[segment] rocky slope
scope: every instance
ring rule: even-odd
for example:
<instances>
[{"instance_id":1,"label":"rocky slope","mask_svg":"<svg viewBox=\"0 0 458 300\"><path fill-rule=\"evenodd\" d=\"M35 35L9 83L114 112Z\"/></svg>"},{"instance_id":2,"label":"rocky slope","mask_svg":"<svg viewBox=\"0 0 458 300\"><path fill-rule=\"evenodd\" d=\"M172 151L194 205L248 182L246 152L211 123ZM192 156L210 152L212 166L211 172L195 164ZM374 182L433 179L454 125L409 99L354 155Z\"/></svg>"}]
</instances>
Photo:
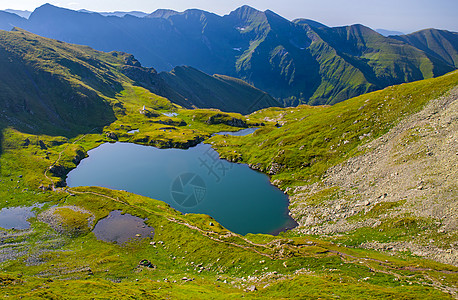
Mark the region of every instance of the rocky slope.
<instances>
[{"instance_id":1,"label":"rocky slope","mask_svg":"<svg viewBox=\"0 0 458 300\"><path fill-rule=\"evenodd\" d=\"M410 251L415 255L423 256L449 264L458 265L458 244L455 240L458 227L456 216L458 215L458 152L458 89L454 88L448 95L432 101L421 111L404 120L384 135L359 148L366 154L354 157L345 162L327 170L324 181L308 186L296 188L295 195L291 197L292 215L299 220L300 225L296 230L303 233L332 235L338 233L349 232L362 227L382 228L381 224L393 222L408 216L413 216L434 222L434 227L409 241L389 242L384 243L374 242L364 242L362 247L394 251ZM306 205L307 199L320 194L324 189L334 189L339 191L339 197L317 206ZM446 236L438 240L434 240L435 232ZM381 207L388 208L383 210L377 210Z\"/></svg>"}]
</instances>

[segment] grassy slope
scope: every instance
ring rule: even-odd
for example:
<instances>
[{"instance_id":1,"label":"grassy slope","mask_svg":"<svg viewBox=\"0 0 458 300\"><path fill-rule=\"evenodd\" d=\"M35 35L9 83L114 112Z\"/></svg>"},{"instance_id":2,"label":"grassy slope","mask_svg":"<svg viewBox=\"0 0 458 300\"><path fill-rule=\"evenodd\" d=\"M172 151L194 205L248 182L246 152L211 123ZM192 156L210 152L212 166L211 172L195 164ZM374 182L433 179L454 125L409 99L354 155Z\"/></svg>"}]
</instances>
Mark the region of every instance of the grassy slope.
<instances>
[{"instance_id":1,"label":"grassy slope","mask_svg":"<svg viewBox=\"0 0 458 300\"><path fill-rule=\"evenodd\" d=\"M45 132L49 134L61 134L70 135L86 131L92 128L102 126L114 120L114 114L107 99L123 88L113 73L113 67L108 64L121 64L121 59L116 60L113 56L94 51L87 47L69 45L52 40L41 38L23 31L18 30L13 32L0 31L1 70L0 98L3 108L3 120L7 119L21 129L31 132Z\"/></svg>"},{"instance_id":2,"label":"grassy slope","mask_svg":"<svg viewBox=\"0 0 458 300\"><path fill-rule=\"evenodd\" d=\"M3 144L4 152L0 159L2 183L0 187L1 198L9 200L0 204L5 207L43 203L42 212L53 205L81 207L92 213L97 221L116 209L147 219L147 224L155 228L154 242L164 241L151 246L148 240L123 246L98 241L92 233L73 236L57 233L34 217L31 231L7 230L2 242L5 248L21 252L16 259L3 262L0 286L2 294L32 298L52 297L139 298L165 297L182 298L239 298L243 296L254 298L300 297L385 298L448 298L449 296L428 285L448 289L456 278L456 268L420 259L391 257L372 251L346 248L311 237L276 237L265 235L249 235L245 238L228 232L208 216L188 214L182 215L161 202L127 193L100 188L81 187L69 190L41 191L36 187L44 180L43 174L47 167L63 153L59 161L70 163L77 148L87 150L108 139L104 135L92 134L70 140L64 138L26 135L12 129L6 129ZM222 130L224 125L204 126L206 118L216 112L177 110L189 122L195 121L191 128ZM26 138L32 141L42 140L50 147L42 151L35 142L25 147L22 142ZM137 266L141 259L148 259L158 267L154 270ZM132 97L126 97L125 102L148 101L142 94ZM258 292L246 293L244 288L256 285ZM183 277L196 279L189 282L183 281ZM126 118L124 128L131 125ZM63 221L66 226L73 223Z\"/></svg>"},{"instance_id":3,"label":"grassy slope","mask_svg":"<svg viewBox=\"0 0 458 300\"><path fill-rule=\"evenodd\" d=\"M188 102L187 108L197 107L202 108L218 108L224 111L233 112L238 112L244 114L248 114L259 109L274 106L281 106L278 102L266 93L249 85L241 80L221 75L210 76L191 67L178 67L170 72L162 72L159 76L172 88L174 92L179 93ZM173 101L175 97L170 95L170 99ZM187 104L183 100L185 106Z\"/></svg>"},{"instance_id":4,"label":"grassy slope","mask_svg":"<svg viewBox=\"0 0 458 300\"><path fill-rule=\"evenodd\" d=\"M378 190L381 194L375 195L359 194L357 181L344 186L330 185L326 178L329 169L369 150L362 146L384 135L402 119L419 111L431 100L441 96L458 85L458 73L454 72L438 78L387 88L381 91L368 94L328 107L315 107L303 106L293 109L266 109L251 115L250 119L272 120L284 126L280 128L267 126L257 131L250 137L237 137L221 136L213 137L209 142L217 149L221 156L230 160L248 163L251 167L272 175L271 180L291 195L291 210L303 229L310 225L325 228L335 228L327 231L334 235L338 227L333 227L342 217L336 202L343 202L351 208L343 211L351 216L351 209L358 211L356 203L379 201L383 189ZM356 246L377 241L381 243L405 241L428 247L438 245L448 250L456 240L456 230L451 228L449 233L438 229L443 214L436 215L415 213L415 209L420 209L415 201L423 202L410 195L404 194L407 198L398 202L387 202L379 203L370 210L348 218L348 228L356 229L341 235L335 234L335 240L352 246ZM447 182L437 182L438 186L450 186L451 190L435 188L433 198L445 205L444 209L453 203L453 182L444 178ZM394 164L410 163L414 166L416 156L412 154L399 160ZM435 200L426 199L422 209L428 210ZM330 219L324 215L330 210L339 215ZM382 221L368 224L363 222L372 218ZM320 215L314 225L312 212ZM398 207L405 213L394 213ZM429 178L430 170L423 175ZM408 190L408 186L400 188ZM308 191L301 195L302 190Z\"/></svg>"},{"instance_id":5,"label":"grassy slope","mask_svg":"<svg viewBox=\"0 0 458 300\"><path fill-rule=\"evenodd\" d=\"M54 205L80 207L90 212L97 221L116 209L147 219L147 224L155 228L154 246L148 240L121 246L97 240L93 234L83 232L78 236L73 236L72 224L81 224L81 214L66 210L61 216L68 234L56 232L37 218L31 218L31 230L2 230L2 253L13 254L12 259L1 262L0 291L2 295L31 298L89 298L152 298L157 297L188 298L238 298L242 297L263 298L292 297L327 298L337 296L344 298L451 298L440 290L448 290L456 279L456 268L425 260L391 257L372 251L346 248L311 237L295 237L260 235L237 236L227 231L208 216L191 214L182 215L161 202L127 193L100 188L88 187L44 191L38 188L62 180L46 170L53 165L61 166L65 171L75 167L75 159L99 144L113 140L104 133L115 133L119 140L162 146L185 146L183 135L192 141L218 131L237 130L224 124L210 125L206 123L210 117L218 115L218 120L245 119L237 114L225 114L212 110L187 111L176 107L165 99L133 85L126 80L120 93L109 99L116 117L114 122L104 127L101 134L93 132L75 137L23 134L12 126L3 130L0 178L0 208L39 204L45 205L36 212L41 212ZM295 135L290 136L299 145L308 139L298 139L308 127L294 121L298 116L314 118L316 123L311 127L317 129L328 116L336 120L336 113L350 119L352 109L366 99L360 98L333 108L307 107L290 110L268 109L258 113L263 117L278 118L278 114L287 113L280 122L287 121L283 128L275 129L270 125L253 136L255 141L265 134L276 135L277 142L269 142L262 157L268 158L276 148L285 129L298 127ZM286 171L278 174L274 179L282 179L285 185L318 177L320 167L315 175L300 171L298 179L291 181ZM437 90L425 96L424 102L430 96L441 93L454 82L453 77L431 82ZM141 259L148 259L158 267L154 270L138 266ZM178 116L170 118L157 114L165 110L178 112ZM383 103L383 98L374 98L372 113ZM410 86L413 94L416 88L428 86L428 81ZM246 293L244 288L256 285L258 292ZM338 110L319 116L311 112ZM408 113L420 107L406 104ZM128 130L138 128L140 134L127 134ZM174 130L160 130L167 122ZM145 104L149 117L139 112ZM245 139L221 137L239 143ZM380 131L387 130L388 124L373 129ZM242 147L236 150L248 154L247 148ZM257 120L256 114L250 117L252 124ZM289 152L293 144L283 144ZM194 281L183 281L183 277L194 278ZM180 125L183 121L192 126ZM222 148L217 149L226 155Z\"/></svg>"},{"instance_id":6,"label":"grassy slope","mask_svg":"<svg viewBox=\"0 0 458 300\"><path fill-rule=\"evenodd\" d=\"M333 106L300 106L296 108L269 108L254 113L249 117L254 120L275 121L283 126L279 128L272 126L267 126L259 130L249 137L231 137L219 136L212 138L211 142L223 157L233 160L257 165L261 171L267 172L276 164L283 167L273 175L272 180L280 180L282 188L305 183L312 183L319 180L328 168L344 161L358 153L357 147L367 142L382 135L399 122L400 118L418 111L430 100L439 97L456 85L458 81L458 73L454 72L443 77L390 87L383 90L360 96ZM237 154L232 153L234 146L240 150Z\"/></svg>"}]
</instances>

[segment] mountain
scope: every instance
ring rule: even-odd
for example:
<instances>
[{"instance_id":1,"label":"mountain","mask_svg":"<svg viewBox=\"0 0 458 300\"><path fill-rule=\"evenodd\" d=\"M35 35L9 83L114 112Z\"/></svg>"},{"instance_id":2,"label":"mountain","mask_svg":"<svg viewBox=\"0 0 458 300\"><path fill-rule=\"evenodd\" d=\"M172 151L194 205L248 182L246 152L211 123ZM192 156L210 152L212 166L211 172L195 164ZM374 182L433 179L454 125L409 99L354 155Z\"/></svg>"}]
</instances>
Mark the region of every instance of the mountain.
<instances>
[{"instance_id":1,"label":"mountain","mask_svg":"<svg viewBox=\"0 0 458 300\"><path fill-rule=\"evenodd\" d=\"M46 39L18 29L11 32L0 31L0 101L2 108L2 121L7 123L27 132L41 132L51 134L71 135L76 132L87 131L95 127L102 126L114 120L114 113L106 97L112 97L123 88L114 72L113 63L124 63L123 58L95 51L88 47L71 45L59 41Z\"/></svg>"},{"instance_id":2,"label":"mountain","mask_svg":"<svg viewBox=\"0 0 458 300\"><path fill-rule=\"evenodd\" d=\"M105 16L125 17L127 15L134 16L140 18L146 17L149 14L139 11L133 11L125 12L121 11L107 12L95 12L83 9L79 10L78 11L78 12L91 13L96 13Z\"/></svg>"},{"instance_id":3,"label":"mountain","mask_svg":"<svg viewBox=\"0 0 458 300\"><path fill-rule=\"evenodd\" d=\"M85 132L72 139L59 136L48 136L39 130L32 135L10 127L2 130L0 184L1 293L15 299L242 299L452 299L456 298L457 250L456 198L457 148L458 75L456 71L440 77L391 87L344 101L332 106L301 106L293 108L267 108L249 115L251 122L263 122L264 126L247 136L211 135L223 129L237 129L209 122L209 114L221 118L221 112L179 109L124 79L115 122L106 125L101 132ZM203 131L208 143L227 159L248 164L251 168L270 174L272 183L289 195L290 212L300 225L279 235L259 234L239 235L225 228L209 215L179 212L163 202L124 191L94 186L55 188L56 171L63 170L60 176L75 168L91 149L116 141L155 144L161 140L176 139ZM84 66L104 76L122 77L116 70L141 68L132 56L118 52L101 54L86 47L66 45L25 33L5 33L13 40L7 44L24 47L36 58L33 62L54 69L57 76L85 81L85 77L59 67L56 62L60 56L70 60L74 51L74 67ZM167 177L177 165L190 163L185 159L177 159L175 164L156 168L143 162L129 164L128 168L145 168ZM175 118L160 117L160 101L178 114ZM202 144L200 163L208 163L211 156ZM228 171L226 179L242 180L241 176ZM133 145L125 145L143 151L164 151ZM115 167L118 163L108 150L105 154ZM53 58L46 48L53 46L57 52ZM108 178L112 178L111 166L105 170ZM125 160L129 162L133 152L127 151ZM249 197L259 196L254 188ZM224 194L218 184L211 186ZM129 241L120 244L120 235ZM153 73L152 69L141 69L145 73ZM183 150L166 151L170 155ZM95 163L89 159L82 163Z\"/></svg>"},{"instance_id":4,"label":"mountain","mask_svg":"<svg viewBox=\"0 0 458 300\"><path fill-rule=\"evenodd\" d=\"M170 72L161 72L159 75L164 81L170 89L160 94L176 103L184 107L191 108L216 108L228 112L232 111L244 114L248 114L259 109L269 107L278 107L282 105L268 94L250 85L239 79L223 75L217 75L209 76L202 72L191 67L176 67Z\"/></svg>"},{"instance_id":5,"label":"mountain","mask_svg":"<svg viewBox=\"0 0 458 300\"><path fill-rule=\"evenodd\" d=\"M12 125L25 132L40 132L50 134L58 134L67 136L88 131L96 127L101 127L114 121L116 113L123 109L123 105L119 100L125 92L136 86L156 95L168 97L170 101L178 103L184 107L218 108L228 111L252 112L256 109L280 105L267 94L237 79L224 76L211 76L191 68L180 68L169 74L163 73L159 75L153 68L143 68L132 55L121 52L106 53L97 51L85 46L79 46L37 36L20 29L15 29L10 32L0 30L0 104L2 108L0 123L4 126Z\"/></svg>"},{"instance_id":6,"label":"mountain","mask_svg":"<svg viewBox=\"0 0 458 300\"><path fill-rule=\"evenodd\" d=\"M443 62L456 68L458 68L458 33L444 30L428 29L418 31L407 35L403 35L392 37L393 38L407 43L423 51L432 57L442 60Z\"/></svg>"},{"instance_id":7,"label":"mountain","mask_svg":"<svg viewBox=\"0 0 458 300\"><path fill-rule=\"evenodd\" d=\"M31 11L23 10L21 10L7 9L3 11L5 12L12 13L17 15L21 17L26 19L30 16L32 12Z\"/></svg>"},{"instance_id":8,"label":"mountain","mask_svg":"<svg viewBox=\"0 0 458 300\"><path fill-rule=\"evenodd\" d=\"M195 9L179 12L168 10L158 10L147 16L140 18L128 15L120 17L73 11L46 4L36 9L25 23L18 26L40 35L72 43L87 45L102 51L118 50L133 54L144 65L160 71L170 71L177 66L190 66L209 74L221 74L241 79L266 92L287 105L307 104L333 104L358 95L396 84L438 76L456 69L450 59L446 60L431 53L439 53L438 47L449 41L452 48L456 48L456 40L447 38L441 39L433 49L395 37L385 37L363 25L356 25L332 28L311 20L301 19L290 21L269 10L262 12L248 6L243 6L224 16Z\"/></svg>"},{"instance_id":9,"label":"mountain","mask_svg":"<svg viewBox=\"0 0 458 300\"><path fill-rule=\"evenodd\" d=\"M0 11L0 30L10 30L14 27L16 26L21 27L25 26L26 19L21 17L14 13L4 11Z\"/></svg>"}]
</instances>

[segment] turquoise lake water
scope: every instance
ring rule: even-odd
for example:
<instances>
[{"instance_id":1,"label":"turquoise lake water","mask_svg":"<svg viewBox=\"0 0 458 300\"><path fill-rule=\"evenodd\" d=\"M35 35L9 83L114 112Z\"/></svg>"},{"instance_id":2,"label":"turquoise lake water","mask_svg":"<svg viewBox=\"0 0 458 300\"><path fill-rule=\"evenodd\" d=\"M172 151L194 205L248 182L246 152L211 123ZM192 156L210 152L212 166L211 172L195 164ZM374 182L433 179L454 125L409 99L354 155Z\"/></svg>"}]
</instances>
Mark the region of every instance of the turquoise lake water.
<instances>
[{"instance_id":1,"label":"turquoise lake water","mask_svg":"<svg viewBox=\"0 0 458 300\"><path fill-rule=\"evenodd\" d=\"M123 190L166 202L182 213L203 213L211 216L226 228L239 234L256 233L268 233L275 234L286 229L293 228L296 224L288 213L288 198L283 192L270 184L268 176L253 170L244 164L235 164L218 158L218 153L205 143L187 150L177 149L163 149L127 143L106 143L88 152L89 157L81 161L80 165L68 174L67 183L69 187L86 186L99 186L119 190Z\"/></svg>"}]
</instances>

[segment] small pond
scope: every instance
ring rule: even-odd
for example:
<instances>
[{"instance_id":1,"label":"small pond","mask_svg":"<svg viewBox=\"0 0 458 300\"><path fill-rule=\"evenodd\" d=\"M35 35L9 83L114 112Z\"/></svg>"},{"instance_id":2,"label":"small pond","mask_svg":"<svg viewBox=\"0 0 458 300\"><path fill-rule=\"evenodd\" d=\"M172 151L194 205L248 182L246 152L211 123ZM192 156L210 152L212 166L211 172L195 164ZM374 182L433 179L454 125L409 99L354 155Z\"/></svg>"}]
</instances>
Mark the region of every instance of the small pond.
<instances>
[{"instance_id":1,"label":"small pond","mask_svg":"<svg viewBox=\"0 0 458 300\"><path fill-rule=\"evenodd\" d=\"M217 135L226 135L241 136L245 136L253 133L260 128L247 128L234 132L221 132L214 134Z\"/></svg>"},{"instance_id":2,"label":"small pond","mask_svg":"<svg viewBox=\"0 0 458 300\"><path fill-rule=\"evenodd\" d=\"M100 220L96 225L92 231L98 239L108 242L114 242L118 244L122 244L128 241L141 239L149 237L150 238L154 237L154 228L147 226L141 218L127 214L123 214L118 209L117 211L113 211L105 218Z\"/></svg>"},{"instance_id":3,"label":"small pond","mask_svg":"<svg viewBox=\"0 0 458 300\"><path fill-rule=\"evenodd\" d=\"M177 149L163 149L127 143L106 143L88 152L89 157L83 160L78 167L68 174L67 183L69 187L86 186L99 186L119 190L123 190L166 202L183 213L200 213L210 215L225 227L237 233L243 234L252 233L268 233L275 234L281 231L296 226L296 222L289 216L288 205L288 197L281 191L270 183L268 176L250 169L247 165L231 163L225 160L219 159L218 153L207 144L201 144L187 150Z\"/></svg>"},{"instance_id":4,"label":"small pond","mask_svg":"<svg viewBox=\"0 0 458 300\"><path fill-rule=\"evenodd\" d=\"M136 130L131 130L126 133L130 134L134 134L139 132L139 129L134 129Z\"/></svg>"},{"instance_id":5,"label":"small pond","mask_svg":"<svg viewBox=\"0 0 458 300\"><path fill-rule=\"evenodd\" d=\"M16 229L21 230L30 228L30 224L27 220L35 216L35 211L34 213L32 209L41 207L42 205L37 204L37 205L26 207L18 207L4 208L0 210L0 228L9 229Z\"/></svg>"}]
</instances>

